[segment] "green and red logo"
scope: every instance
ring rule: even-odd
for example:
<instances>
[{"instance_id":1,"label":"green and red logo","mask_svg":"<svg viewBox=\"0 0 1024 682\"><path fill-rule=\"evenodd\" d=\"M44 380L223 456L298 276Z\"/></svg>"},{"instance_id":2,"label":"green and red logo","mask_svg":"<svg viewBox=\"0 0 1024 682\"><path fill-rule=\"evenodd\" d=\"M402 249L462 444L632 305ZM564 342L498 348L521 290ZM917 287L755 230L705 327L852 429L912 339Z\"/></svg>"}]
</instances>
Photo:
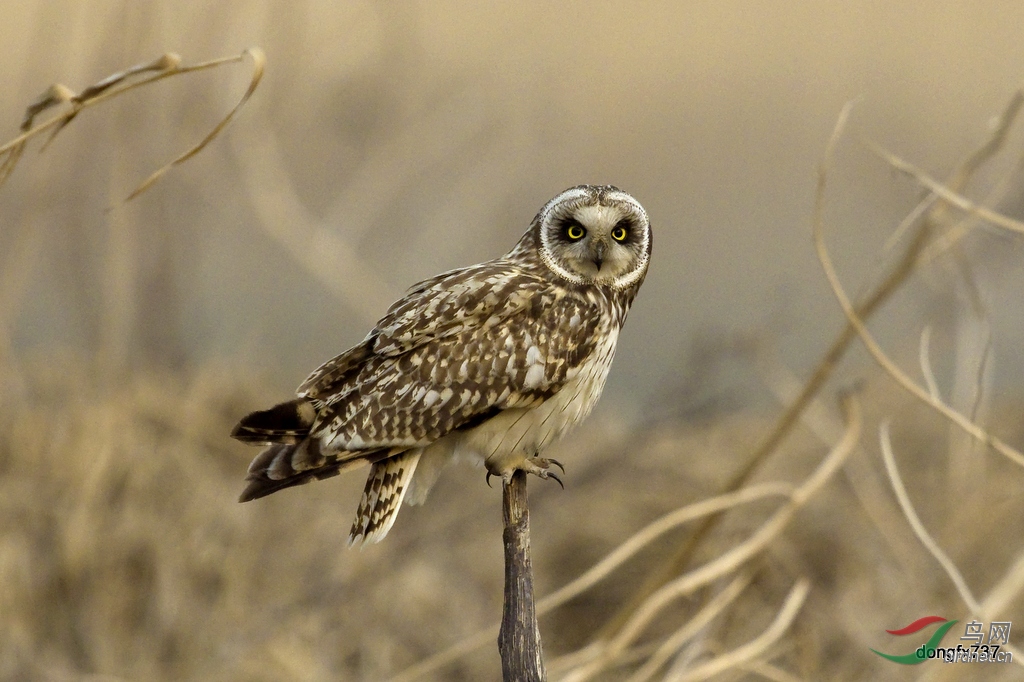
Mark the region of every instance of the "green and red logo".
<instances>
[{"instance_id":1,"label":"green and red logo","mask_svg":"<svg viewBox=\"0 0 1024 682\"><path fill-rule=\"evenodd\" d=\"M917 633L936 623L943 623L925 643L910 653L903 655L887 654L874 649L870 649L876 654L893 662L906 665L914 665L922 663L930 658L936 658L935 650L942 639L946 634L958 621L948 621L944 618L937 616L925 616L900 629L885 631L891 635L904 636Z\"/></svg>"}]
</instances>

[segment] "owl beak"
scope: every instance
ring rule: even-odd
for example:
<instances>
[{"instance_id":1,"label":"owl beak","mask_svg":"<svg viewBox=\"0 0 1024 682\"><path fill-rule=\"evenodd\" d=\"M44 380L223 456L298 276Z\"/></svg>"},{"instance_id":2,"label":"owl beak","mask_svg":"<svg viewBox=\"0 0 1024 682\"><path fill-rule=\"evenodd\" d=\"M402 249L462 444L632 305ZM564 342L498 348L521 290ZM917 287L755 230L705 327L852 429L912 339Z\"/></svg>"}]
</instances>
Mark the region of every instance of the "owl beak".
<instances>
[{"instance_id":1,"label":"owl beak","mask_svg":"<svg viewBox=\"0 0 1024 682\"><path fill-rule=\"evenodd\" d=\"M592 261L595 265L599 273L603 263L606 246L603 241L598 241L594 244L593 251L593 256Z\"/></svg>"}]
</instances>

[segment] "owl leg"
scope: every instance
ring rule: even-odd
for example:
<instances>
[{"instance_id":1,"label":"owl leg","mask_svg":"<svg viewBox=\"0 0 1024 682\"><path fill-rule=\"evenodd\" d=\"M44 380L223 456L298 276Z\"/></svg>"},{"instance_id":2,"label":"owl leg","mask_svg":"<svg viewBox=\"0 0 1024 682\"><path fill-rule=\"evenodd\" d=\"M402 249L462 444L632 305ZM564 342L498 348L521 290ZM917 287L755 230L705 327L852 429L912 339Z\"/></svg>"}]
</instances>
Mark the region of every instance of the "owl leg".
<instances>
[{"instance_id":1,"label":"owl leg","mask_svg":"<svg viewBox=\"0 0 1024 682\"><path fill-rule=\"evenodd\" d=\"M486 476L486 481L490 487L490 477L493 475L498 475L502 477L503 481L507 483L511 478L513 472L517 470L521 470L529 474L535 475L542 479L554 479L564 490L564 485L560 478L550 470L553 465L557 466L564 475L565 471L564 466L557 460L536 456L531 458L527 458L505 471L491 471L489 466Z\"/></svg>"}]
</instances>

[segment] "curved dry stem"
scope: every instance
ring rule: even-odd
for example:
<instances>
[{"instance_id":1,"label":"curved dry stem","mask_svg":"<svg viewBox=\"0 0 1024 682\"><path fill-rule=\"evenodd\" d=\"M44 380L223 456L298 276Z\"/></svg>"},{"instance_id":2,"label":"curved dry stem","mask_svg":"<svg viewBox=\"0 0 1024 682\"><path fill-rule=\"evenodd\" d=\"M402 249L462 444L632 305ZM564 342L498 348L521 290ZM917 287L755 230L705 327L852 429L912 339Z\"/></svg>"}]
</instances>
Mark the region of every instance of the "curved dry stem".
<instances>
[{"instance_id":1,"label":"curved dry stem","mask_svg":"<svg viewBox=\"0 0 1024 682\"><path fill-rule=\"evenodd\" d=\"M683 645L697 634L738 597L748 586L752 576L748 574L742 574L737 576L696 614L680 628L666 639L644 665L629 678L626 682L648 682L657 672Z\"/></svg>"},{"instance_id":2,"label":"curved dry stem","mask_svg":"<svg viewBox=\"0 0 1024 682\"><path fill-rule=\"evenodd\" d=\"M930 396L937 401L941 401L941 394L931 366L930 357L930 346L931 326L925 326L921 333L919 343L919 364Z\"/></svg>"},{"instance_id":3,"label":"curved dry stem","mask_svg":"<svg viewBox=\"0 0 1024 682\"><path fill-rule=\"evenodd\" d=\"M589 589L646 546L669 531L687 522L763 498L775 496L791 496L795 487L790 483L770 482L750 486L741 490L707 499L681 508L663 516L637 532L578 578L538 602L538 612L545 613L563 604Z\"/></svg>"},{"instance_id":4,"label":"curved dry stem","mask_svg":"<svg viewBox=\"0 0 1024 682\"><path fill-rule=\"evenodd\" d=\"M148 189L171 168L182 163L201 151L219 134L251 96L262 79L266 58L260 47L252 47L235 56L220 58L184 67L180 66L181 57L173 53L168 53L151 62L134 66L105 78L76 94L64 85L56 84L47 89L40 98L28 106L21 125L22 133L0 146L0 187L13 171L28 141L49 131L44 148L84 109L125 93L136 88L145 86L166 78L208 69L250 58L254 64L249 86L239 101L202 141L155 172L138 186L124 201L129 201ZM64 103L70 104L70 109L34 126L35 119L40 113ZM131 80L138 75L151 74L139 80Z\"/></svg>"},{"instance_id":5,"label":"curved dry stem","mask_svg":"<svg viewBox=\"0 0 1024 682\"><path fill-rule=\"evenodd\" d=\"M972 422L976 422L985 397L985 377L992 355L992 328L989 312L981 291L972 273L969 264L962 252L958 252L955 261L970 304L970 309L980 329L978 342L981 348L977 358L975 370L972 374L968 366L964 371L965 376L961 376L960 370L954 383L953 400L958 393L957 382L970 386L970 394L966 402L970 407L968 417Z\"/></svg>"},{"instance_id":6,"label":"curved dry stem","mask_svg":"<svg viewBox=\"0 0 1024 682\"><path fill-rule=\"evenodd\" d=\"M792 588L776 617L766 630L756 638L730 652L692 669L681 675L669 679L673 682L694 682L708 679L724 671L750 661L762 654L785 633L801 608L810 590L810 583L806 578L802 578Z\"/></svg>"},{"instance_id":7,"label":"curved dry stem","mask_svg":"<svg viewBox=\"0 0 1024 682\"><path fill-rule=\"evenodd\" d=\"M902 239L907 232L931 210L938 198L934 193L927 193L925 197L903 218L897 227L886 241L882 250L885 252L891 252Z\"/></svg>"},{"instance_id":8,"label":"curved dry stem","mask_svg":"<svg viewBox=\"0 0 1024 682\"><path fill-rule=\"evenodd\" d=\"M999 118L998 123L986 143L973 152L944 186L950 191L958 195L975 171L986 161L1001 149L1016 118L1024 104L1024 92L1017 90ZM983 216L968 212L967 216L954 225L919 253L918 264L928 263L940 254L948 250L968 233ZM981 204L995 204L1015 184L1010 181L1013 175L1024 169L1024 155L1020 155L1012 170L1004 175L992 190L987 193ZM915 171L924 177L928 176L904 160L882 149L883 158L891 157L898 160L896 170ZM927 202L935 203L940 197L930 190L919 206ZM933 214L939 215L946 205L940 203ZM917 209L903 221L909 222ZM897 234L888 241L893 242L901 231L897 229ZM910 172L924 186L915 172Z\"/></svg>"},{"instance_id":9,"label":"curved dry stem","mask_svg":"<svg viewBox=\"0 0 1024 682\"><path fill-rule=\"evenodd\" d=\"M919 264L927 264L945 252L949 251L976 227L977 223L981 222L981 218L973 214L968 214L929 244L921 253L919 259ZM1020 154L1013 168L1003 175L990 191L985 194L984 198L976 203L990 206L995 205L1004 198L1009 191L1018 187L1019 183L1016 179L1024 169L1024 154ZM934 194L929 193L929 196L938 198Z\"/></svg>"},{"instance_id":10,"label":"curved dry stem","mask_svg":"<svg viewBox=\"0 0 1024 682\"><path fill-rule=\"evenodd\" d=\"M570 679L583 680L607 666L639 636L662 610L677 599L732 572L763 550L782 533L796 513L834 474L859 441L862 422L859 404L852 394L845 394L843 402L847 423L843 436L806 480L794 490L789 499L748 539L712 561L669 582L655 592L638 607L615 636L609 640L608 645L586 671L587 675Z\"/></svg>"},{"instance_id":11,"label":"curved dry stem","mask_svg":"<svg viewBox=\"0 0 1024 682\"><path fill-rule=\"evenodd\" d=\"M981 205L971 200L932 177L922 170L902 158L895 155L871 140L865 140L865 144L877 155L884 160L895 169L914 178L917 182L947 203L985 222L1016 233L1024 234L1024 223Z\"/></svg>"},{"instance_id":12,"label":"curved dry stem","mask_svg":"<svg viewBox=\"0 0 1024 682\"><path fill-rule=\"evenodd\" d=\"M819 170L818 188L816 193L813 226L813 236L816 252L827 279L848 321L877 363L907 391L934 409L980 442L992 448L1014 463L1024 467L1024 456L1019 452L944 403L935 399L902 371L885 353L866 327L842 286L824 241L823 232L823 213L827 171L836 142L840 137L848 116L848 109L844 109L837 123Z\"/></svg>"},{"instance_id":13,"label":"curved dry stem","mask_svg":"<svg viewBox=\"0 0 1024 682\"><path fill-rule=\"evenodd\" d=\"M906 573L915 574L926 570L929 561L920 556L911 530L902 524L903 518L897 502L893 498L887 481L883 482L869 459L864 456L864 449L860 444L843 466L844 478L866 517L872 524ZM822 443L834 443L841 437L843 426L841 419L819 398L815 398L809 405L802 418L804 424ZM791 400L793 395L800 390L800 381L781 362L763 363L765 384L784 402Z\"/></svg>"},{"instance_id":14,"label":"curved dry stem","mask_svg":"<svg viewBox=\"0 0 1024 682\"><path fill-rule=\"evenodd\" d=\"M748 487L744 489L691 504L664 515L633 535L576 579L537 602L536 608L538 616L548 613L591 588L646 546L669 531L687 522L767 497L778 496L791 496L795 490L792 484L780 482L769 482ZM499 629L495 625L442 651L406 669L391 679L391 682L410 682L444 667L477 649L491 643Z\"/></svg>"},{"instance_id":15,"label":"curved dry stem","mask_svg":"<svg viewBox=\"0 0 1024 682\"><path fill-rule=\"evenodd\" d=\"M263 74L266 62L265 54L258 48L249 48L243 52L243 56L249 56L253 63L253 69L248 87L234 107L214 127L207 136L197 144L153 173L125 198L123 203L127 203L144 192L162 177L167 171L191 158L197 154L219 135L241 108L247 102L258 86Z\"/></svg>"},{"instance_id":16,"label":"curved dry stem","mask_svg":"<svg viewBox=\"0 0 1024 682\"><path fill-rule=\"evenodd\" d=\"M908 495L899 473L892 450L888 421L881 423L879 429L880 445L887 472L895 494L903 512L914 533L945 571L955 586L964 602L973 614L982 615L982 608L974 596L956 565L930 535L918 516Z\"/></svg>"}]
</instances>

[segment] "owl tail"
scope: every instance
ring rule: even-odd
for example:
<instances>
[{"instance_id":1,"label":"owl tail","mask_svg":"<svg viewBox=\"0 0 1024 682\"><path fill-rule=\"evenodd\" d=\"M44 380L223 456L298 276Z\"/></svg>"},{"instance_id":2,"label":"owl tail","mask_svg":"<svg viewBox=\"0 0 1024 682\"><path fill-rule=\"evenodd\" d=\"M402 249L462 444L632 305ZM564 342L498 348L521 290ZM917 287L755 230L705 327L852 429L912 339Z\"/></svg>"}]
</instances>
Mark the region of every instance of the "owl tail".
<instances>
[{"instance_id":1,"label":"owl tail","mask_svg":"<svg viewBox=\"0 0 1024 682\"><path fill-rule=\"evenodd\" d=\"M348 541L349 546L378 542L386 536L396 519L399 509L422 453L422 449L413 449L377 462L372 465Z\"/></svg>"},{"instance_id":2,"label":"owl tail","mask_svg":"<svg viewBox=\"0 0 1024 682\"><path fill-rule=\"evenodd\" d=\"M275 443L266 447L250 464L246 478L246 486L239 499L240 503L264 497L283 489L317 480L321 480L335 476L347 469L364 465L367 460L362 458L355 458L340 460L334 455L324 455L319 448L319 442L315 439L305 439L297 444Z\"/></svg>"}]
</instances>

